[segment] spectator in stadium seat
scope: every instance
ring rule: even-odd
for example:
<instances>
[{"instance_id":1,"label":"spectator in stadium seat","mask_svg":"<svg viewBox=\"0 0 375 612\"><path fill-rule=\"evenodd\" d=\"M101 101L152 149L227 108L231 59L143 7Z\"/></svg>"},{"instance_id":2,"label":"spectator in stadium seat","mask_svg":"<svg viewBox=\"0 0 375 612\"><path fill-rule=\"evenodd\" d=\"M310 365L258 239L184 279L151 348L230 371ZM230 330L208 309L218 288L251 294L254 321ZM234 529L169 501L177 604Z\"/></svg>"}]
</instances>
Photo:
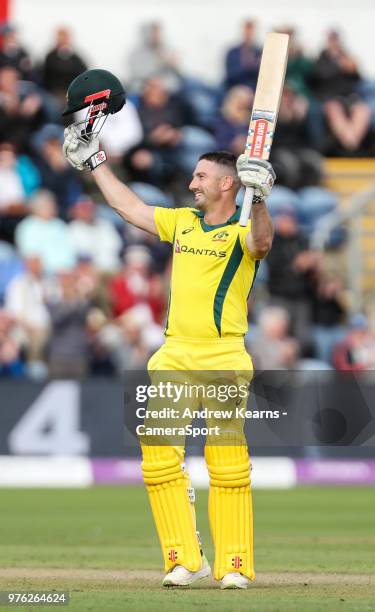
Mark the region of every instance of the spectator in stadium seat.
<instances>
[{"instance_id":1,"label":"spectator in stadium seat","mask_svg":"<svg viewBox=\"0 0 375 612\"><path fill-rule=\"evenodd\" d=\"M89 313L88 320L90 364L91 373L100 375L116 373L120 375L126 370L145 367L151 352L157 349L163 342L163 328L155 323L150 310L147 304L141 304L131 308L115 321L110 321L99 308L92 308Z\"/></svg>"},{"instance_id":2,"label":"spectator in stadium seat","mask_svg":"<svg viewBox=\"0 0 375 612\"><path fill-rule=\"evenodd\" d=\"M0 143L5 141L15 143L20 152L29 152L31 134L41 127L47 121L48 115L47 110L43 104L43 100L38 89L34 84L25 82L20 80L20 74L16 68L12 66L4 66L0 68Z\"/></svg>"},{"instance_id":3,"label":"spectator in stadium seat","mask_svg":"<svg viewBox=\"0 0 375 612\"><path fill-rule=\"evenodd\" d=\"M177 55L164 43L162 25L158 22L152 22L143 25L140 32L140 41L130 53L127 64L129 67L130 72L128 80L129 84L129 88L132 92L141 93L147 80L153 77L162 77L170 91L177 91L181 84L181 78L179 73Z\"/></svg>"},{"instance_id":4,"label":"spectator in stadium seat","mask_svg":"<svg viewBox=\"0 0 375 612\"><path fill-rule=\"evenodd\" d=\"M295 28L289 25L290 26L277 27L277 32L284 33L290 36L289 37L288 62L286 72L286 79L291 85L294 91L299 95L301 95L310 99L312 94L310 83L314 65L314 61L306 54Z\"/></svg>"},{"instance_id":5,"label":"spectator in stadium seat","mask_svg":"<svg viewBox=\"0 0 375 612\"><path fill-rule=\"evenodd\" d=\"M288 62L286 72L286 81L290 88L297 96L301 96L308 100L308 109L306 117L306 128L308 135L308 142L318 151L322 150L325 142L325 127L323 110L319 102L313 92L311 85L314 67L314 60L306 54L301 44L295 29L292 27L286 27L282 28L278 28L277 31L284 32L290 36L288 58Z\"/></svg>"},{"instance_id":6,"label":"spectator in stadium seat","mask_svg":"<svg viewBox=\"0 0 375 612\"><path fill-rule=\"evenodd\" d=\"M311 290L313 278L321 257L319 253L310 251L307 239L301 234L295 216L291 212L278 215L274 218L275 234L272 248L267 257L268 277L268 289L270 294L271 304L284 308L290 314L290 330L293 336L299 341L302 351L307 352L310 347L310 334L312 314L311 309Z\"/></svg>"},{"instance_id":7,"label":"spectator in stadium seat","mask_svg":"<svg viewBox=\"0 0 375 612\"><path fill-rule=\"evenodd\" d=\"M338 343L342 341L346 331L344 323L346 310L344 292L340 280L336 278L330 278L322 269L315 280L312 298L312 304L313 322L312 335L315 351L315 355L318 359L332 365L333 349Z\"/></svg>"},{"instance_id":8,"label":"spectator in stadium seat","mask_svg":"<svg viewBox=\"0 0 375 612\"><path fill-rule=\"evenodd\" d=\"M364 153L373 143L366 142L366 137L370 137L371 110L368 104L362 100L357 91L361 78L358 66L356 61L345 48L344 44L338 32L331 29L328 33L325 45L315 64L313 78L314 91L323 105L325 116L333 137L332 142L327 142L326 153L330 155L352 155L356 153Z\"/></svg>"},{"instance_id":9,"label":"spectator in stadium seat","mask_svg":"<svg viewBox=\"0 0 375 612\"><path fill-rule=\"evenodd\" d=\"M82 186L76 173L66 160L62 152L63 130L61 126L53 124L46 124L32 137L32 144L37 155L35 162L40 175L41 187L52 192L56 198L59 217L65 220L68 220L70 206L82 195L83 191Z\"/></svg>"},{"instance_id":10,"label":"spectator in stadium seat","mask_svg":"<svg viewBox=\"0 0 375 612\"><path fill-rule=\"evenodd\" d=\"M175 100L169 93L161 79L154 77L146 81L138 106L138 110L144 134L144 139L138 146L130 150L125 159L125 165L130 175L131 180L153 184L162 188L174 177L176 170L174 153L182 138L181 128L190 120L188 110L179 100Z\"/></svg>"},{"instance_id":11,"label":"spectator in stadium seat","mask_svg":"<svg viewBox=\"0 0 375 612\"><path fill-rule=\"evenodd\" d=\"M360 75L357 63L355 59L346 49L339 32L331 30L327 32L325 44L318 58L315 63L313 75L314 88L318 96L324 101L340 96L349 96L355 92L355 89L360 79Z\"/></svg>"},{"instance_id":12,"label":"spectator in stadium seat","mask_svg":"<svg viewBox=\"0 0 375 612\"><path fill-rule=\"evenodd\" d=\"M226 90L236 85L245 85L254 90L256 85L260 62L261 53L261 49L256 42L256 24L254 20L246 20L242 26L242 39L240 44L232 48L227 52L225 60L225 79L224 83Z\"/></svg>"},{"instance_id":13,"label":"spectator in stadium seat","mask_svg":"<svg viewBox=\"0 0 375 612\"><path fill-rule=\"evenodd\" d=\"M175 177L177 171L190 175L194 168L198 156L205 151L210 149L214 144L214 140L210 134L201 128L191 125L193 120L191 109L179 98L171 94L163 80L159 77L149 78L145 84L142 95L138 106L138 110L144 133L144 139L136 148L130 151L125 160L125 164L130 176L131 180L151 183L162 188Z\"/></svg>"},{"instance_id":14,"label":"spectator in stadium seat","mask_svg":"<svg viewBox=\"0 0 375 612\"><path fill-rule=\"evenodd\" d=\"M71 242L78 257L89 257L100 272L115 273L120 268L120 253L122 249L122 241L119 234L111 222L101 218L96 218L96 209L95 204L89 196L83 194L72 207L70 211L70 216L72 220L68 227Z\"/></svg>"},{"instance_id":15,"label":"spectator in stadium seat","mask_svg":"<svg viewBox=\"0 0 375 612\"><path fill-rule=\"evenodd\" d=\"M226 94L223 100L221 111L215 125L215 135L217 148L220 150L227 150L232 152L237 156L243 152L247 137L249 121L249 114L253 104L254 95L252 90L246 86L242 85L238 85L231 88Z\"/></svg>"},{"instance_id":16,"label":"spectator in stadium seat","mask_svg":"<svg viewBox=\"0 0 375 612\"><path fill-rule=\"evenodd\" d=\"M45 302L45 286L43 280L43 273L41 263L38 257L30 256L25 259L25 271L14 278L9 284L6 291L4 307L17 325L22 335L24 347L27 355L27 359L29 363L39 362L44 359L44 350L49 332L50 318Z\"/></svg>"},{"instance_id":17,"label":"spectator in stadium seat","mask_svg":"<svg viewBox=\"0 0 375 612\"><path fill-rule=\"evenodd\" d=\"M32 62L29 54L20 43L17 30L11 23L5 23L0 28L1 43L0 56L0 66L6 65L15 67L18 71L23 79L30 80L35 80L36 75L33 69Z\"/></svg>"},{"instance_id":18,"label":"spectator in stadium seat","mask_svg":"<svg viewBox=\"0 0 375 612\"><path fill-rule=\"evenodd\" d=\"M90 374L94 376L110 376L115 374L115 361L113 355L114 347L118 345L119 328L113 322L109 320L105 313L99 308L94 307L89 310L87 321L87 326L89 342L89 354Z\"/></svg>"},{"instance_id":19,"label":"spectator in stadium seat","mask_svg":"<svg viewBox=\"0 0 375 612\"><path fill-rule=\"evenodd\" d=\"M19 223L16 230L15 240L17 247L22 255L26 257L30 255L39 256L43 267L43 271L50 274L54 274L59 271L72 268L75 263L76 257L75 252L70 240L67 224L57 217L57 207L54 195L46 190L39 190L31 197L29 205L31 214Z\"/></svg>"},{"instance_id":20,"label":"spectator in stadium seat","mask_svg":"<svg viewBox=\"0 0 375 612\"><path fill-rule=\"evenodd\" d=\"M0 377L6 377L17 378L25 376L25 368L21 356L20 346L16 338L14 322L7 312L4 310L0 310Z\"/></svg>"},{"instance_id":21,"label":"spectator in stadium seat","mask_svg":"<svg viewBox=\"0 0 375 612\"><path fill-rule=\"evenodd\" d=\"M0 146L0 239L13 243L15 230L20 220L28 214L27 198L36 190L40 183L39 173L29 158L25 155L17 156L15 146L11 143L3 142Z\"/></svg>"},{"instance_id":22,"label":"spectator in stadium seat","mask_svg":"<svg viewBox=\"0 0 375 612\"><path fill-rule=\"evenodd\" d=\"M146 139L157 146L174 146L180 141L180 135L178 129L189 123L192 118L190 109L178 98L170 91L166 82L161 77L152 77L145 81L138 107L138 111L145 134Z\"/></svg>"},{"instance_id":23,"label":"spectator in stadium seat","mask_svg":"<svg viewBox=\"0 0 375 612\"><path fill-rule=\"evenodd\" d=\"M148 304L139 304L128 310L115 321L109 320L99 308L91 308L88 318L88 324L90 343L90 366L92 374L111 374L115 372L120 375L126 370L145 367L152 352L160 347L163 342L163 327L155 323Z\"/></svg>"},{"instance_id":24,"label":"spectator in stadium seat","mask_svg":"<svg viewBox=\"0 0 375 612\"><path fill-rule=\"evenodd\" d=\"M333 351L333 362L336 369L340 371L354 371L375 370L375 335L369 324L367 317L361 313L357 313L350 323L350 328L341 342L337 344Z\"/></svg>"},{"instance_id":25,"label":"spectator in stadium seat","mask_svg":"<svg viewBox=\"0 0 375 612\"><path fill-rule=\"evenodd\" d=\"M82 292L75 269L58 273L59 291L55 299L47 303L51 319L51 334L48 349L48 364L50 377L63 378L81 378L86 375L88 367L88 337L86 325L88 313L90 308L90 300Z\"/></svg>"},{"instance_id":26,"label":"spectator in stadium seat","mask_svg":"<svg viewBox=\"0 0 375 612\"><path fill-rule=\"evenodd\" d=\"M125 242L125 247L139 245L146 247L151 257L151 273L162 274L164 273L171 257L171 245L161 241L154 235L132 225L128 224L127 228L124 228Z\"/></svg>"},{"instance_id":27,"label":"spectator in stadium seat","mask_svg":"<svg viewBox=\"0 0 375 612\"><path fill-rule=\"evenodd\" d=\"M86 257L79 258L75 267L75 271L77 282L81 297L87 299L92 307L99 308L108 318L112 312L108 284L108 280L109 276L101 274L99 270L91 259Z\"/></svg>"},{"instance_id":28,"label":"spectator in stadium seat","mask_svg":"<svg viewBox=\"0 0 375 612\"><path fill-rule=\"evenodd\" d=\"M287 82L282 93L278 118L278 124L273 143L272 152L272 160L278 179L278 184L287 186L291 189L296 189L308 185L319 184L322 174L322 159L319 153L313 149L313 143L308 116L310 103L306 97L297 94Z\"/></svg>"},{"instance_id":29,"label":"spectator in stadium seat","mask_svg":"<svg viewBox=\"0 0 375 612\"><path fill-rule=\"evenodd\" d=\"M122 271L110 282L110 293L113 312L113 316L117 317L124 313L125 311L139 303L147 302L149 291L150 254L145 247L135 245L127 248L124 257L124 263Z\"/></svg>"},{"instance_id":30,"label":"spectator in stadium seat","mask_svg":"<svg viewBox=\"0 0 375 612\"><path fill-rule=\"evenodd\" d=\"M141 368L145 367L151 354L160 347L163 342L163 328L154 322L151 310L147 304L138 304L125 312L117 321L121 334L118 338L118 342L114 348L113 356L117 371L120 373L125 370Z\"/></svg>"},{"instance_id":31,"label":"spectator in stadium seat","mask_svg":"<svg viewBox=\"0 0 375 612\"><path fill-rule=\"evenodd\" d=\"M158 275L152 275L150 270L151 264L151 258L148 249L143 246L137 245L127 247L124 258L124 265L122 271L114 278L110 284L110 293L113 312L113 316L118 317L131 308L139 304L146 304L150 307L155 321L160 322L162 315L165 311L165 297L162 288L162 284Z\"/></svg>"},{"instance_id":32,"label":"spectator in stadium seat","mask_svg":"<svg viewBox=\"0 0 375 612\"><path fill-rule=\"evenodd\" d=\"M255 368L261 370L268 370L291 369L296 366L299 350L298 342L293 338L288 335L288 330L290 318L287 310L283 308L274 306L268 306L262 310L258 321L258 325L252 336L251 340L247 340L254 362Z\"/></svg>"},{"instance_id":33,"label":"spectator in stadium seat","mask_svg":"<svg viewBox=\"0 0 375 612\"><path fill-rule=\"evenodd\" d=\"M71 30L65 27L59 27L56 31L55 46L46 56L41 69L43 87L57 99L61 107L66 103L66 92L71 81L82 72L87 69L86 63L74 49Z\"/></svg>"}]
</instances>

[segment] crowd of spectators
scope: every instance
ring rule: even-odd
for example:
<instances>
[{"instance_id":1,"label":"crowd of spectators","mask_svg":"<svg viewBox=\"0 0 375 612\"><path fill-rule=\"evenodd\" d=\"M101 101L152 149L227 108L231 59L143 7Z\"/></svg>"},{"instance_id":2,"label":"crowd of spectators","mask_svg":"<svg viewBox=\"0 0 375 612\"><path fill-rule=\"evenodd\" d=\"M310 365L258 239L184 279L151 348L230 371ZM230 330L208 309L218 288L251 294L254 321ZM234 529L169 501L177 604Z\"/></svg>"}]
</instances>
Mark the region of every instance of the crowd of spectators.
<instances>
[{"instance_id":1,"label":"crowd of spectators","mask_svg":"<svg viewBox=\"0 0 375 612\"><path fill-rule=\"evenodd\" d=\"M44 378L119 374L126 368L144 367L150 354L161 345L168 299L170 248L152 236L124 223L103 203L87 173L76 173L67 163L62 153L64 123L61 114L69 82L89 66L77 51L69 28L57 29L54 46L38 64L24 47L15 26L7 23L0 25L0 376ZM323 217L337 207L335 196L320 186L323 156L362 156L375 154L373 89L362 80L359 66L337 31L329 31L319 56L307 57L293 28L284 29L291 35L290 56L272 155L278 181L269 202L276 230L273 250L261 267L251 299L250 331L246 339L257 368L296 368L302 359L314 358L318 365L348 369L375 362L375 340L365 319L354 321L350 327L347 320L347 296L342 282L330 273L321 254L309 249L309 238ZM147 203L165 206L192 204L186 185L199 155L211 149L227 149L237 155L243 151L261 56L256 23L250 19L243 24L239 43L223 55L223 80L215 86L183 73L177 53L167 45L161 23L146 23L124 69L128 99L122 111L108 118L100 137L115 170ZM342 235L331 239L332 248L344 240Z\"/></svg>"}]
</instances>

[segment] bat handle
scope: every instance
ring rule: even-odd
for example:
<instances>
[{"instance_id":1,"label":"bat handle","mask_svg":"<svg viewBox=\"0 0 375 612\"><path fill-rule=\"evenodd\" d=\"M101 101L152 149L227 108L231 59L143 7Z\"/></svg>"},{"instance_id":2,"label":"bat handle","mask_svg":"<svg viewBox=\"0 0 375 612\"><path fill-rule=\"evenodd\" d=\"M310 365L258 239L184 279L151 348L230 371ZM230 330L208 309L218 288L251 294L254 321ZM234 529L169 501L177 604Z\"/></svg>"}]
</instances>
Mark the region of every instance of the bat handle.
<instances>
[{"instance_id":1,"label":"bat handle","mask_svg":"<svg viewBox=\"0 0 375 612\"><path fill-rule=\"evenodd\" d=\"M254 193L254 189L251 187L247 187L246 189L244 198L241 210L239 225L243 227L247 225L250 215L253 197Z\"/></svg>"}]
</instances>

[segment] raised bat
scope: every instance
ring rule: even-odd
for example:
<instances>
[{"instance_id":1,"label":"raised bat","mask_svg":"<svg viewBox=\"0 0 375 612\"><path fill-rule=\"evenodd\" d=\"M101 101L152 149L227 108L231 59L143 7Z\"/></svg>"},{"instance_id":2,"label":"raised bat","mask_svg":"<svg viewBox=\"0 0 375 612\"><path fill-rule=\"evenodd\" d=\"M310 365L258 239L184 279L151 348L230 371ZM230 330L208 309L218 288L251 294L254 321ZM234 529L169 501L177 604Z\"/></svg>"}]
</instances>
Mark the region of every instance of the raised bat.
<instances>
[{"instance_id":1,"label":"raised bat","mask_svg":"<svg viewBox=\"0 0 375 612\"><path fill-rule=\"evenodd\" d=\"M263 49L252 111L249 126L248 136L245 148L245 154L252 157L268 160L270 154L279 108L284 82L287 63L289 38L287 34L271 32L267 34ZM247 225L250 214L254 190L248 187L246 189L239 222L242 227Z\"/></svg>"}]
</instances>

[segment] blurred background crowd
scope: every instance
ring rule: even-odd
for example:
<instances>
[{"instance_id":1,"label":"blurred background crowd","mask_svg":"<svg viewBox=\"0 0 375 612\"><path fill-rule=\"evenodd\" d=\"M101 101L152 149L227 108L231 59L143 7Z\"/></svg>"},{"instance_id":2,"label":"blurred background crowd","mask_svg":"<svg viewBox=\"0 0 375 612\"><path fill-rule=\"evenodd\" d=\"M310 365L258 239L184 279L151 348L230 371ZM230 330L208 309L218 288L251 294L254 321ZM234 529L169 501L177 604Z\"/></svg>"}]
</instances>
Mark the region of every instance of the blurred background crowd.
<instances>
[{"instance_id":1,"label":"blurred background crowd","mask_svg":"<svg viewBox=\"0 0 375 612\"><path fill-rule=\"evenodd\" d=\"M63 26L56 31L53 49L38 63L32 60L14 23L0 25L0 376L34 378L120 375L123 370L144 367L150 355L162 344L167 305L171 255L170 246L122 221L104 203L88 173L78 173L68 165L61 151L64 126L61 114L70 80L89 67L77 51L71 31ZM338 209L337 195L323 187L323 168L326 157L373 157L375 152L375 84L363 79L356 57L336 30L327 32L324 45L317 57L308 57L293 28L284 29L291 35L290 55L271 161L279 178L268 203L276 231L273 249L260 268L249 302L250 330L246 340L257 369L308 368L366 369L375 367L375 339L369 319L363 312L352 315L348 291L337 254L347 238L344 228L329 233L325 252L314 247L316 237L328 216ZM115 172L150 205L171 206L194 205L186 187L199 155L209 150L226 149L237 155L243 151L261 55L256 23L249 19L242 24L237 46L223 50L222 80L214 86L181 71L177 50L169 48L161 22L145 23L126 66L127 104L119 114L109 117L100 137Z\"/></svg>"}]
</instances>

